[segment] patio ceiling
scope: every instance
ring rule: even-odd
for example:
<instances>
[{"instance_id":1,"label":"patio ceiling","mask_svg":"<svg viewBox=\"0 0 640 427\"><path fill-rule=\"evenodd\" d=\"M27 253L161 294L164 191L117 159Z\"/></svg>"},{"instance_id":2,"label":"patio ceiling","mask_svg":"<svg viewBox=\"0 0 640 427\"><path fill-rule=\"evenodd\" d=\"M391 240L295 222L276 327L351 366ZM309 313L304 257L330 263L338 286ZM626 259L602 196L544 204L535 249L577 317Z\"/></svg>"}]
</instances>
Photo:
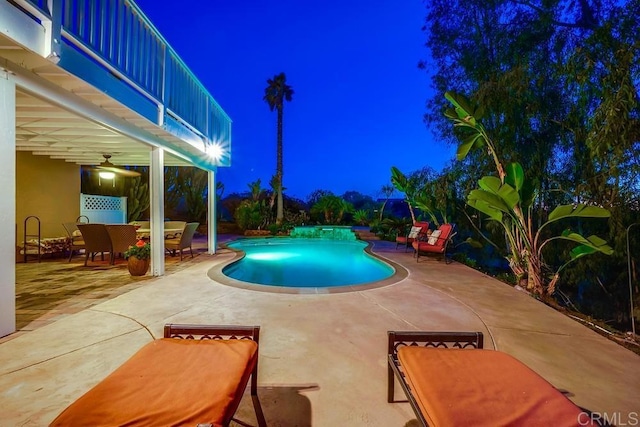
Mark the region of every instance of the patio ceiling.
<instances>
[{"instance_id":1,"label":"patio ceiling","mask_svg":"<svg viewBox=\"0 0 640 427\"><path fill-rule=\"evenodd\" d=\"M96 165L104 161L103 154L110 154L112 163L116 165L149 166L151 146L133 139L72 112L41 99L18 86L16 90L16 149L33 153L82 165ZM24 49L0 34L0 66L2 66L3 58L28 70L40 77L69 92L69 96L79 97L149 133L185 151L201 154L199 150L124 106L110 97L52 63ZM189 162L168 152L165 156L165 166L189 166Z\"/></svg>"}]
</instances>

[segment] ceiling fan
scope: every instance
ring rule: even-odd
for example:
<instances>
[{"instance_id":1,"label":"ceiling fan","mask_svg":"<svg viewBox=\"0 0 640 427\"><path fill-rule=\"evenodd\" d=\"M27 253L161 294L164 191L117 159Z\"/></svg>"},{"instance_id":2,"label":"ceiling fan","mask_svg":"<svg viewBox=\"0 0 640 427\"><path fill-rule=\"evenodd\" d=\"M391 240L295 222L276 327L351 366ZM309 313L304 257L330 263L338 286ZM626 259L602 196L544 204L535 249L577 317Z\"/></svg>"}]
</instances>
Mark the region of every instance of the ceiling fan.
<instances>
[{"instance_id":1,"label":"ceiling fan","mask_svg":"<svg viewBox=\"0 0 640 427\"><path fill-rule=\"evenodd\" d=\"M106 160L93 168L101 172L109 172L118 175L126 177L136 177L141 176L141 173L133 170L130 170L116 166L109 161L112 155L108 154L103 154L104 159Z\"/></svg>"}]
</instances>

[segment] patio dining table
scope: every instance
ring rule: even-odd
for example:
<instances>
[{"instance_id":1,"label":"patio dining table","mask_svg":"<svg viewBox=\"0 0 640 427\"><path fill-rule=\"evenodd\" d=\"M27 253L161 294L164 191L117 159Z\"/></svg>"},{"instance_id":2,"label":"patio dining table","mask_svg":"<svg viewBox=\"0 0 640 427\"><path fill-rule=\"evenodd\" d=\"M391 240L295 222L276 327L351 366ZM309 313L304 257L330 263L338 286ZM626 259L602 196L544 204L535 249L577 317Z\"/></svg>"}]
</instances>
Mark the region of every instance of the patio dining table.
<instances>
[{"instance_id":1,"label":"patio dining table","mask_svg":"<svg viewBox=\"0 0 640 427\"><path fill-rule=\"evenodd\" d=\"M183 232L183 228L165 228L164 233L165 239L170 238L176 237ZM140 228L136 230L136 234L138 239L146 239L150 238L150 228Z\"/></svg>"}]
</instances>

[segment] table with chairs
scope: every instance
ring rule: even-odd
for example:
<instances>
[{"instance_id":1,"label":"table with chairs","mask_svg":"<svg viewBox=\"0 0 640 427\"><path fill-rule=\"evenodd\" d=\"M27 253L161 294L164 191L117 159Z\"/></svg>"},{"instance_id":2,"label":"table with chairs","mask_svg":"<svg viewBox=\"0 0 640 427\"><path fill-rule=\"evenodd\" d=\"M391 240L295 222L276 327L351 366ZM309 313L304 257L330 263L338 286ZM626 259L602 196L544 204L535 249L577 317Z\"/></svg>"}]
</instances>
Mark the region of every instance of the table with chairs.
<instances>
[{"instance_id":1,"label":"table with chairs","mask_svg":"<svg viewBox=\"0 0 640 427\"><path fill-rule=\"evenodd\" d=\"M83 248L85 255L84 265L87 266L90 257L92 262L99 253L103 262L105 259L105 253L109 254L110 265L114 265L117 255L124 257L124 253L139 240L150 240L150 221L137 221L127 224L103 224L78 222L74 223L64 223L63 225L71 240L70 261L75 253ZM165 250L173 256L180 254L180 260L183 260L183 251L188 248L193 259L192 241L199 224L198 222L189 223L182 221L165 221L164 226Z\"/></svg>"}]
</instances>

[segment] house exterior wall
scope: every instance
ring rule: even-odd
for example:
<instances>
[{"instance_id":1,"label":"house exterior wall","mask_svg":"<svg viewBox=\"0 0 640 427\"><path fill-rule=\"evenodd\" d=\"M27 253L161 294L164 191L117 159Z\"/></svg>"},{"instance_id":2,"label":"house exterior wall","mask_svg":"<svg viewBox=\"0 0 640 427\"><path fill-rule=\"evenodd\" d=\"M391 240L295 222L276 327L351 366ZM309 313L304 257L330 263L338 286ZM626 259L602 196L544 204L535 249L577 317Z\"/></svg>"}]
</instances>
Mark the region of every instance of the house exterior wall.
<instances>
[{"instance_id":1,"label":"house exterior wall","mask_svg":"<svg viewBox=\"0 0 640 427\"><path fill-rule=\"evenodd\" d=\"M16 204L17 246L22 243L24 235L24 220L31 215L35 215L40 219L41 237L61 237L67 235L61 223L66 222L74 222L80 214L80 166L44 156L33 155L29 152L18 151L16 155ZM37 234L37 221L30 220L27 234Z\"/></svg>"}]
</instances>

